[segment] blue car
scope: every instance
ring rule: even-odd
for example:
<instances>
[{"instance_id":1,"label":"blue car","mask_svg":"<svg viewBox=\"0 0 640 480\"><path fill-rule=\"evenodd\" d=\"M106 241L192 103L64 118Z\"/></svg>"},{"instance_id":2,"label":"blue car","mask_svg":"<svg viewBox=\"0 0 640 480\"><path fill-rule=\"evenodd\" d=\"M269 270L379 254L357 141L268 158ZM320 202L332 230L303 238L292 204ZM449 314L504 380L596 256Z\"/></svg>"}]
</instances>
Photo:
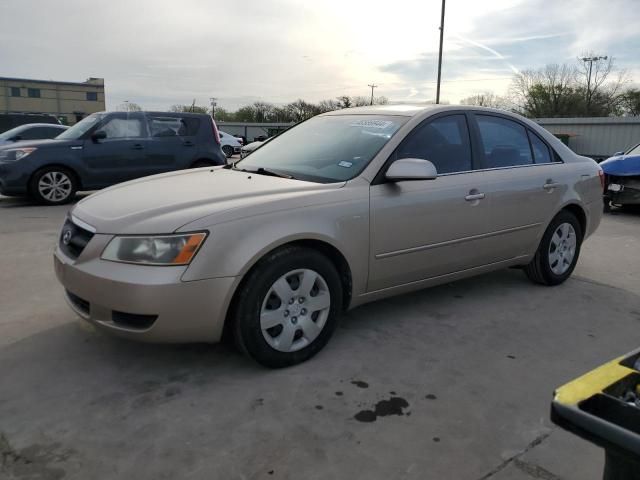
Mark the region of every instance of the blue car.
<instances>
[{"instance_id":1,"label":"blue car","mask_svg":"<svg viewBox=\"0 0 640 480\"><path fill-rule=\"evenodd\" d=\"M620 152L600 163L605 175L605 205L614 205L618 206L629 205L636 205L640 204L640 143L626 152Z\"/></svg>"}]
</instances>

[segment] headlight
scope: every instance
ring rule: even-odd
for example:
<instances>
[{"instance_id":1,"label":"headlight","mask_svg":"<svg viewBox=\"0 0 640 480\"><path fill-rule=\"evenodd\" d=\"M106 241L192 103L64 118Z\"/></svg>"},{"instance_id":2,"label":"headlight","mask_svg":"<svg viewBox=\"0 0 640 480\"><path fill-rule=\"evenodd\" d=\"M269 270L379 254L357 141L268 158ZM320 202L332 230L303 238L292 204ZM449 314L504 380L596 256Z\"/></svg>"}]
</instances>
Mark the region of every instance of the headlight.
<instances>
[{"instance_id":1,"label":"headlight","mask_svg":"<svg viewBox=\"0 0 640 480\"><path fill-rule=\"evenodd\" d=\"M101 259L118 262L165 266L188 265L196 254L206 237L206 233L191 233L184 234L157 236L118 236L112 239L102 253Z\"/></svg>"},{"instance_id":2,"label":"headlight","mask_svg":"<svg viewBox=\"0 0 640 480\"><path fill-rule=\"evenodd\" d=\"M8 149L0 151L0 159L7 161L16 161L21 159L27 156L37 150L37 148L19 148L15 149Z\"/></svg>"}]
</instances>

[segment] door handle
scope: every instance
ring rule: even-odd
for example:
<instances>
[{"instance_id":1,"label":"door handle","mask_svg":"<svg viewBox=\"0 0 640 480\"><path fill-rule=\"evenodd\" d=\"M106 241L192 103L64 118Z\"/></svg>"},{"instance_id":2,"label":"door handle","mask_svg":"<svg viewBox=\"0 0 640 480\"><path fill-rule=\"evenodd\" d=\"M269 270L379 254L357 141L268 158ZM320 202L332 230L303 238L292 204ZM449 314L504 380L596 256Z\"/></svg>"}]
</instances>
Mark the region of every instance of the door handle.
<instances>
[{"instance_id":1,"label":"door handle","mask_svg":"<svg viewBox=\"0 0 640 480\"><path fill-rule=\"evenodd\" d=\"M466 201L471 201L480 200L485 198L485 194L483 193L476 193L474 194L470 194L464 197Z\"/></svg>"},{"instance_id":2,"label":"door handle","mask_svg":"<svg viewBox=\"0 0 640 480\"><path fill-rule=\"evenodd\" d=\"M183 144L184 146L188 146L189 147L194 146L194 143L190 141L184 141Z\"/></svg>"},{"instance_id":3,"label":"door handle","mask_svg":"<svg viewBox=\"0 0 640 480\"><path fill-rule=\"evenodd\" d=\"M562 185L561 184L555 182L549 181L543 185L543 188L546 190L550 190L558 187Z\"/></svg>"},{"instance_id":4,"label":"door handle","mask_svg":"<svg viewBox=\"0 0 640 480\"><path fill-rule=\"evenodd\" d=\"M144 149L144 146L140 144L135 144L130 148L136 150L140 150Z\"/></svg>"}]
</instances>

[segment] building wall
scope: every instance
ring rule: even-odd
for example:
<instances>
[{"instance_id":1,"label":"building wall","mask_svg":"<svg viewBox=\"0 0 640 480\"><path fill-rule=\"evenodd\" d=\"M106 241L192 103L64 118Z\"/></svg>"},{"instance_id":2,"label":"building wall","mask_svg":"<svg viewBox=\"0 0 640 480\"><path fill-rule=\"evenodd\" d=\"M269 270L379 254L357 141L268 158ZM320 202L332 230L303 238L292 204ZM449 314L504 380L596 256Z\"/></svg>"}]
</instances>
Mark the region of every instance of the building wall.
<instances>
[{"instance_id":1,"label":"building wall","mask_svg":"<svg viewBox=\"0 0 640 480\"><path fill-rule=\"evenodd\" d=\"M72 125L89 114L106 110L104 80L100 78L93 78L81 83L34 80L0 77L0 112L48 113L58 117L63 117L68 125ZM33 98L29 96L29 89L34 89L39 92L40 98ZM20 96L13 96L13 88L20 88ZM95 100L89 100L88 93L97 95Z\"/></svg>"},{"instance_id":2,"label":"building wall","mask_svg":"<svg viewBox=\"0 0 640 480\"><path fill-rule=\"evenodd\" d=\"M592 117L588 118L549 118L535 119L536 122L554 134L569 134L569 147L578 154L592 157L598 159L606 158L619 151L624 151L640 143L640 117Z\"/></svg>"}]
</instances>

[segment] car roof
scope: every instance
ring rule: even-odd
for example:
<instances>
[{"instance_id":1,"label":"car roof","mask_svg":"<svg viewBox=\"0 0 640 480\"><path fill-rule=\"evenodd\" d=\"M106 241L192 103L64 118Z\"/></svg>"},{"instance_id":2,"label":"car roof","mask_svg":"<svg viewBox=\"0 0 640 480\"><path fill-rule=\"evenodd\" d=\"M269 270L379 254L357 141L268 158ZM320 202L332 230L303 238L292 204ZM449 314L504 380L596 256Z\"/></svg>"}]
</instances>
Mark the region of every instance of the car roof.
<instances>
[{"instance_id":1,"label":"car roof","mask_svg":"<svg viewBox=\"0 0 640 480\"><path fill-rule=\"evenodd\" d=\"M69 127L64 125L59 124L43 123L27 123L29 124L24 124L14 128L19 128L38 127L57 128L62 129L66 129Z\"/></svg>"},{"instance_id":2,"label":"car roof","mask_svg":"<svg viewBox=\"0 0 640 480\"><path fill-rule=\"evenodd\" d=\"M443 111L458 111L462 110L467 111L479 111L499 113L514 116L518 115L511 112L485 107L463 105L421 104L397 104L395 105L377 105L360 107L348 108L325 113L324 116L343 115L384 115L414 117L428 112L435 113Z\"/></svg>"}]
</instances>

